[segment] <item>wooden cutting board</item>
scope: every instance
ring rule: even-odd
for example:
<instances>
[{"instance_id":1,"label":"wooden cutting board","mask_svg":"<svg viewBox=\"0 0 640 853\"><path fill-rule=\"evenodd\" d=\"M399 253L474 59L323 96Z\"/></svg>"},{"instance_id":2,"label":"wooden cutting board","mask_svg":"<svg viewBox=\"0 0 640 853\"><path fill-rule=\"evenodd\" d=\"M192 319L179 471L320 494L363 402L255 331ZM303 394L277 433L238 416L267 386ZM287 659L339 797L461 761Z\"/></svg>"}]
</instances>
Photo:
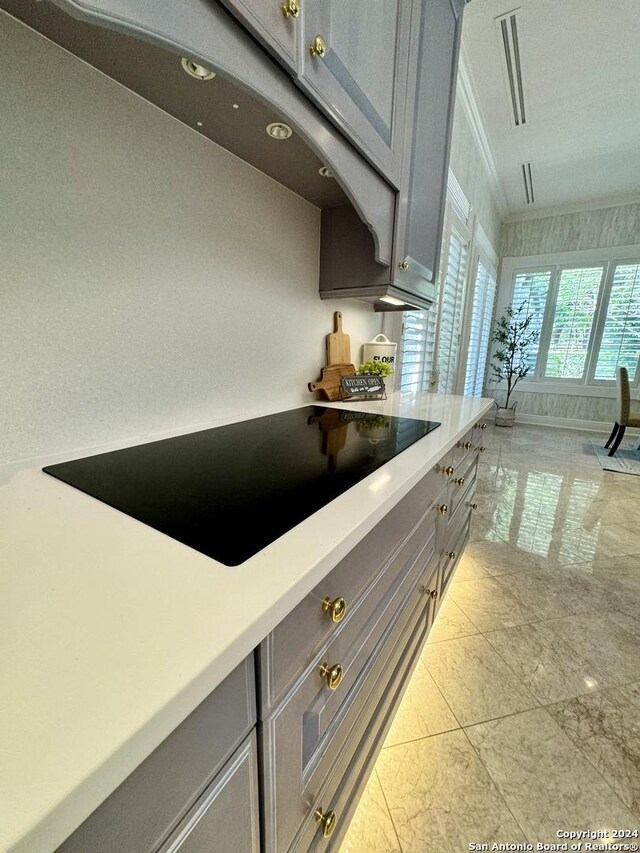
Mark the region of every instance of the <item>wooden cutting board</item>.
<instances>
[{"instance_id":1,"label":"wooden cutting board","mask_svg":"<svg viewBox=\"0 0 640 853\"><path fill-rule=\"evenodd\" d=\"M350 337L343 332L342 327L342 313L337 310L334 314L334 332L326 335L326 361L328 366L350 364L351 360Z\"/></svg>"},{"instance_id":2,"label":"wooden cutting board","mask_svg":"<svg viewBox=\"0 0 640 853\"><path fill-rule=\"evenodd\" d=\"M339 400L340 394L340 381L343 376L354 375L356 371L354 365L349 363L326 365L322 370L321 379L315 382L311 382L307 385L310 391L321 391L328 401L335 401Z\"/></svg>"}]
</instances>

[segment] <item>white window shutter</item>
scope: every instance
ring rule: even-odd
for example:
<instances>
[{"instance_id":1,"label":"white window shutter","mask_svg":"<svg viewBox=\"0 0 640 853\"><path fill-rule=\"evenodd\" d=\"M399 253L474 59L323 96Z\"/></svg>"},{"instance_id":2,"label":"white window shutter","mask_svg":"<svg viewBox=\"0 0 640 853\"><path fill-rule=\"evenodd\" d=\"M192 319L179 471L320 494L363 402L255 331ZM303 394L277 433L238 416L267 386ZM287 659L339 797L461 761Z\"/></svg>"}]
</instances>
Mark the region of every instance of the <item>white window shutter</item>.
<instances>
[{"instance_id":1,"label":"white window shutter","mask_svg":"<svg viewBox=\"0 0 640 853\"><path fill-rule=\"evenodd\" d=\"M619 264L615 266L596 366L595 380L610 380L615 378L615 369L617 365L627 367L631 381L635 377L640 355L640 263L626 264Z\"/></svg>"}]
</instances>

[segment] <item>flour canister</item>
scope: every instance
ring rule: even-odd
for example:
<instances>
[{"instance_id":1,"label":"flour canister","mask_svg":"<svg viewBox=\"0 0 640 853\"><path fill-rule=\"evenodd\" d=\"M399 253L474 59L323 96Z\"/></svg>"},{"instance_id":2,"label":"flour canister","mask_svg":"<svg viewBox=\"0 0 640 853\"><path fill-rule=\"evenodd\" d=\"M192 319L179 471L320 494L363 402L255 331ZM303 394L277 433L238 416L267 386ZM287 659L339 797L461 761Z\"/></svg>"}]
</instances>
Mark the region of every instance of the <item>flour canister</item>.
<instances>
[{"instance_id":1,"label":"flour canister","mask_svg":"<svg viewBox=\"0 0 640 853\"><path fill-rule=\"evenodd\" d=\"M395 371L396 359L397 343L392 342L383 334L379 334L371 341L363 344L363 362L372 361L379 361L388 363Z\"/></svg>"}]
</instances>

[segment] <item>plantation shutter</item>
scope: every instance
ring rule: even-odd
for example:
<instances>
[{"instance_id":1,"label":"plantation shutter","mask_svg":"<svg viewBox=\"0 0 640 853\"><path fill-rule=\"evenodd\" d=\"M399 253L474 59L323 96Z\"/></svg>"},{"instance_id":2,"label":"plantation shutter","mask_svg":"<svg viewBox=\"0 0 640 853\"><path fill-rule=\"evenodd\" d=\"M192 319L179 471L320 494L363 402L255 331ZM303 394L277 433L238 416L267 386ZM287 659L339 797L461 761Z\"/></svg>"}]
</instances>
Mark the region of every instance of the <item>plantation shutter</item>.
<instances>
[{"instance_id":1,"label":"plantation shutter","mask_svg":"<svg viewBox=\"0 0 640 853\"><path fill-rule=\"evenodd\" d=\"M403 321L403 340L400 388L401 392L423 391L428 390L434 362L437 310L435 306L431 310L406 312Z\"/></svg>"},{"instance_id":2,"label":"plantation shutter","mask_svg":"<svg viewBox=\"0 0 640 853\"><path fill-rule=\"evenodd\" d=\"M549 290L553 273L552 269L515 271L512 304L515 311L522 305L526 307L526 312L534 315L529 330L541 332ZM526 357L526 362L530 369L531 375L535 372L540 343L539 338L537 343L531 345ZM505 306L498 306L498 314L501 314Z\"/></svg>"},{"instance_id":3,"label":"plantation shutter","mask_svg":"<svg viewBox=\"0 0 640 853\"><path fill-rule=\"evenodd\" d=\"M496 277L480 258L474 285L469 332L469 340L464 389L464 394L470 396L481 396L484 385L493 307L496 289Z\"/></svg>"},{"instance_id":4,"label":"plantation shutter","mask_svg":"<svg viewBox=\"0 0 640 853\"><path fill-rule=\"evenodd\" d=\"M595 372L595 379L606 380L615 378L615 369L617 365L627 367L631 381L635 377L640 351L640 263L633 264L617 264L615 267Z\"/></svg>"},{"instance_id":5,"label":"plantation shutter","mask_svg":"<svg viewBox=\"0 0 640 853\"><path fill-rule=\"evenodd\" d=\"M463 316L464 288L468 257L468 244L452 226L449 234L448 249L441 303L440 325L438 339L438 362L439 378L438 389L440 393L454 393Z\"/></svg>"}]
</instances>

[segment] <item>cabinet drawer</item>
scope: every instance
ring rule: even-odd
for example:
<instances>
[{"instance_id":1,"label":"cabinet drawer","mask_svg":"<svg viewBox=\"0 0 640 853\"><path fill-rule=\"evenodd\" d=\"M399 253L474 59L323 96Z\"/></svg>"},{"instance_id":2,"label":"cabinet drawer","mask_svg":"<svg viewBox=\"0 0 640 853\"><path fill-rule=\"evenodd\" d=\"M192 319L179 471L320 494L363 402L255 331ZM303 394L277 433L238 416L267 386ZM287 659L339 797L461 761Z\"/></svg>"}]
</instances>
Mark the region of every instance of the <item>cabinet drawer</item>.
<instances>
[{"instance_id":1,"label":"cabinet drawer","mask_svg":"<svg viewBox=\"0 0 640 853\"><path fill-rule=\"evenodd\" d=\"M340 631L354 618L364 618L360 600L367 595L379 595L387 580L380 584L383 575L390 578L412 559L429 538L428 524L421 534L410 536L422 518L430 509L448 480L441 470L441 466L437 466L425 476L274 630L259 646L260 682L261 690L260 703L261 717L274 706L314 658L323 644ZM345 617L338 623L333 622L329 613L324 611L322 606L325 599L334 600L339 597L344 598L347 608Z\"/></svg>"},{"instance_id":2,"label":"cabinet drawer","mask_svg":"<svg viewBox=\"0 0 640 853\"><path fill-rule=\"evenodd\" d=\"M470 460L467 458L464 466L458 466L458 470L452 479L451 484L451 489L448 501L450 525L454 523L456 513L460 510L468 509L469 504L472 500L476 486L478 460L475 453Z\"/></svg>"},{"instance_id":3,"label":"cabinet drawer","mask_svg":"<svg viewBox=\"0 0 640 853\"><path fill-rule=\"evenodd\" d=\"M392 653L400 636L415 619L425 620L435 601L425 595L426 588L436 589L437 561L430 546L428 556L423 555L403 581L387 609L393 613L376 614L378 623L366 627L364 641L359 638L353 666L359 667L355 679L348 681L349 670L335 692L323 685L317 668L324 658L319 658L309 671L308 676L271 718L264 722L261 730L266 777L265 792L266 853L281 853L288 849L308 813L308 808L335 770L337 761L349 760L349 751L379 700L374 689L377 682L387 680Z\"/></svg>"},{"instance_id":4,"label":"cabinet drawer","mask_svg":"<svg viewBox=\"0 0 640 853\"><path fill-rule=\"evenodd\" d=\"M409 680L414 670L425 642L429 620L424 615L431 610L431 605L422 605L399 638L388 661L384 677L379 679L367 705L367 713L363 715L348 749L342 753L331 776L307 809L306 818L290 853L314 853L318 851L338 851L351 817L357 806L360 795L363 791ZM336 829L330 839L325 839L315 815L318 810L324 813L331 810L336 813Z\"/></svg>"},{"instance_id":5,"label":"cabinet drawer","mask_svg":"<svg viewBox=\"0 0 640 853\"><path fill-rule=\"evenodd\" d=\"M441 601L444 595L466 545L471 521L471 511L468 507L461 509L455 522L451 527L446 548L442 558L440 587L439 596L439 601Z\"/></svg>"},{"instance_id":6,"label":"cabinet drawer","mask_svg":"<svg viewBox=\"0 0 640 853\"><path fill-rule=\"evenodd\" d=\"M61 853L152 853L182 818L254 725L256 717L253 654L229 675L84 822L57 850Z\"/></svg>"},{"instance_id":7,"label":"cabinet drawer","mask_svg":"<svg viewBox=\"0 0 640 853\"><path fill-rule=\"evenodd\" d=\"M229 853L260 853L260 838L258 792L258 770L256 736L254 729L205 791L185 818L161 847L158 853L208 853L219 850Z\"/></svg>"}]
</instances>

